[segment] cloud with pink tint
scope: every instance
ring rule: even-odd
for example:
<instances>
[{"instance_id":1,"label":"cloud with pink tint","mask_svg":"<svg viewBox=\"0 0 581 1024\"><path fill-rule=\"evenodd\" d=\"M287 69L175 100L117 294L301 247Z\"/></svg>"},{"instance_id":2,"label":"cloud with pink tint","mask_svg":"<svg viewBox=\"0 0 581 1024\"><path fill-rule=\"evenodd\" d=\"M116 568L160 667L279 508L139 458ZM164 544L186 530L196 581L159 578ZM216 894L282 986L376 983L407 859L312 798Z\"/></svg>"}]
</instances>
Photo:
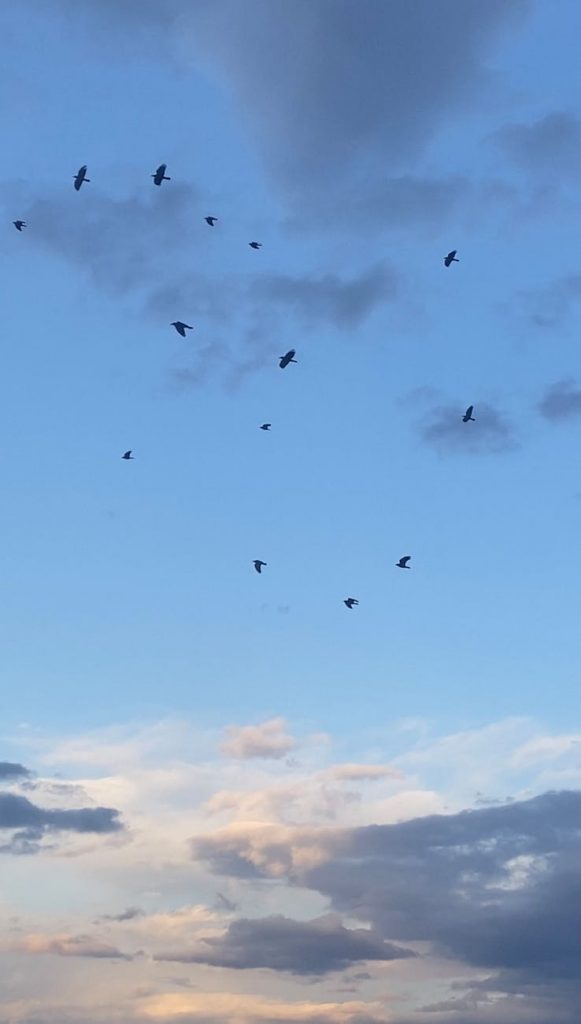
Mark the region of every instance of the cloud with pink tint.
<instances>
[{"instance_id":1,"label":"cloud with pink tint","mask_svg":"<svg viewBox=\"0 0 581 1024\"><path fill-rule=\"evenodd\" d=\"M283 717L275 717L257 725L242 726L232 725L227 727L226 731L227 735L220 748L222 753L228 757L241 760L247 760L256 758L269 759L282 759L297 746L296 740L287 732L287 723Z\"/></svg>"}]
</instances>

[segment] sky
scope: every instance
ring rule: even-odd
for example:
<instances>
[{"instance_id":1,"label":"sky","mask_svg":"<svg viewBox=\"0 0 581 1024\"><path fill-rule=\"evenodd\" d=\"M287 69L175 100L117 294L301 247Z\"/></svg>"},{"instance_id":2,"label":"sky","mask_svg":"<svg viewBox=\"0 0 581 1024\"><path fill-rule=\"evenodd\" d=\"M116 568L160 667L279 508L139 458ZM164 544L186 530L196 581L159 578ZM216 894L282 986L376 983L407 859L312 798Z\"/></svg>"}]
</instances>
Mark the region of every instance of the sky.
<instances>
[{"instance_id":1,"label":"sky","mask_svg":"<svg viewBox=\"0 0 581 1024\"><path fill-rule=\"evenodd\" d=\"M579 5L573 0L88 0L8 0L0 7L2 170L3 333L0 689L0 1024L572 1024L578 1020L581 791L578 623L581 373L576 327L580 311L581 107L578 98ZM162 161L171 179L157 188L150 177ZM75 192L72 178L83 163L91 180ZM277 359L292 347L298 361L281 371ZM178 319L194 326L182 339L170 324ZM394 564L410 553L408 572Z\"/></svg>"}]
</instances>

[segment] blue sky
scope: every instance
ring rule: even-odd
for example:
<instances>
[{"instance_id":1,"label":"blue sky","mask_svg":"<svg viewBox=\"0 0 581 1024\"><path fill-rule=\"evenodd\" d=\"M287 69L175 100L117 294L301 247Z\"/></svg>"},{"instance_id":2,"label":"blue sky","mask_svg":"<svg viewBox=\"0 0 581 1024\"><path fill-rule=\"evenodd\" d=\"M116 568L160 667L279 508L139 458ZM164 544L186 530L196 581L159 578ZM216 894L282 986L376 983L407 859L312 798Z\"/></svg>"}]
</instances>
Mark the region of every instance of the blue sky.
<instances>
[{"instance_id":1,"label":"blue sky","mask_svg":"<svg viewBox=\"0 0 581 1024\"><path fill-rule=\"evenodd\" d=\"M6 819L7 901L24 937L2 940L25 987L4 994L10 1020L38 1020L35 1000L97 1023L104 1007L80 1003L80 973L58 1002L46 978L27 991L29 964L73 956L80 971L114 971L123 1013L137 1020L202 1012L160 987L131 1001L160 950L152 939L163 925L178 946L237 922L215 908L216 864L204 853L191 860L190 841L210 829L305 828L292 848L308 851L284 885L262 846L250 904L239 895L236 868L223 885L248 916L335 914L336 943L361 941L339 930L360 927L405 946L389 918L358 918L337 881L311 877L303 863L333 860L316 829L359 829L481 809L480 799L535 800L551 789L577 790L579 517L581 486L577 480L581 387L576 321L581 302L578 244L581 113L577 100L580 11L573 1L464 2L225 0L27 2L1 8L4 165L2 470L3 608L0 627L2 756L37 773L5 777L9 792L71 815L79 806L96 811L87 828L74 817L46 820L23 838ZM427 927L406 937L444 960L433 971L404 956L377 977L342 981L323 963L314 997L272 966L195 960L195 990L217 992L212 1021L294 1020L437 1023L475 1008L485 1023L519 1019L515 966L496 964L498 989L482 989L483 952L463 962L451 937L437 939ZM105 952L113 925L91 920L136 905L141 911L118 945L143 957L115 963ZM548 1017L521 977L529 1021L574 1020L572 1005L559 993ZM338 765L396 765L373 780L344 795ZM248 739L242 754L223 753L229 727ZM270 945L307 942L286 923ZM163 160L172 180L155 189L149 176ZM418 985L426 995L391 1006L396 993ZM83 162L91 182L75 193L71 178ZM292 345L299 361L281 372L276 361ZM184 340L169 325L177 318L195 326ZM461 261L446 270L441 257L456 247ZM51 899L40 891L48 871L54 881ZM537 804L539 816L573 812ZM251 566L256 557L269 563L260 577ZM394 567L409 552L411 573ZM459 422L471 402L476 422Z\"/></svg>"}]
</instances>

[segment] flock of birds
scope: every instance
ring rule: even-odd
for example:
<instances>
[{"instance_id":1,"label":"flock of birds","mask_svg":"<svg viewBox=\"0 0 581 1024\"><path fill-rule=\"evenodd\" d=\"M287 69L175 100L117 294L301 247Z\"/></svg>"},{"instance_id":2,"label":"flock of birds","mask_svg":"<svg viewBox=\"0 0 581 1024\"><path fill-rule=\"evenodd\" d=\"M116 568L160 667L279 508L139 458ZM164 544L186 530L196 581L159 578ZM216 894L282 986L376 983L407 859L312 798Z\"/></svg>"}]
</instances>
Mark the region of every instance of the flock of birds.
<instances>
[{"instance_id":1,"label":"flock of birds","mask_svg":"<svg viewBox=\"0 0 581 1024\"><path fill-rule=\"evenodd\" d=\"M171 181L171 177L166 175L167 165L162 162L151 176L155 185L159 187L165 181ZM87 165L82 165L74 176L74 189L78 192L84 183L90 183L87 173ZM284 369L291 363L296 363L296 349L291 349L279 358L279 368ZM193 330L193 326L177 319L171 323L179 335L185 339L187 330ZM456 248L448 253L443 260L445 266L450 267L453 262L459 262ZM404 555L395 564L398 569L410 569L411 555ZM473 416L474 406L470 404L461 418L464 423L476 421ZM258 574L262 574L262 569L267 566L267 562L256 558L253 562L254 568ZM360 603L356 598L348 597L342 602L351 610ZM25 221L18 219L12 222L17 231L21 232L28 226ZM219 221L217 217L208 215L203 219L211 228ZM134 458L132 449L123 452L122 459L128 461ZM262 243L252 240L248 245L254 250L258 250L262 247ZM272 423L263 423L259 428L264 431L270 431Z\"/></svg>"}]
</instances>

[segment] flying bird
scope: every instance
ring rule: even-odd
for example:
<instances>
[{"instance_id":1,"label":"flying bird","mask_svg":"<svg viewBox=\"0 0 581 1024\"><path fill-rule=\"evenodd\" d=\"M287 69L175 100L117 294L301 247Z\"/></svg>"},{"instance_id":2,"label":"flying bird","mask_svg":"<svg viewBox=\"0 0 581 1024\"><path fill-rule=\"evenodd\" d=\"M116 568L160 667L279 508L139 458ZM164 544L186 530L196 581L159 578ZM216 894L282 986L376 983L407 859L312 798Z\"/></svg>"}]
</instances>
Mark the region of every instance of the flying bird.
<instances>
[{"instance_id":1,"label":"flying bird","mask_svg":"<svg viewBox=\"0 0 581 1024\"><path fill-rule=\"evenodd\" d=\"M474 407L475 406L471 405L467 408L462 420L465 424L470 421L475 421L472 415Z\"/></svg>"},{"instance_id":2,"label":"flying bird","mask_svg":"<svg viewBox=\"0 0 581 1024\"><path fill-rule=\"evenodd\" d=\"M164 163L157 168L155 173L151 175L153 179L155 185L160 186L164 180L171 180L171 177L166 176L165 172L168 166Z\"/></svg>"},{"instance_id":3,"label":"flying bird","mask_svg":"<svg viewBox=\"0 0 581 1024\"><path fill-rule=\"evenodd\" d=\"M80 191L81 185L85 182L90 182L86 175L87 169L87 165L82 165L74 177L74 186L75 190Z\"/></svg>"},{"instance_id":4,"label":"flying bird","mask_svg":"<svg viewBox=\"0 0 581 1024\"><path fill-rule=\"evenodd\" d=\"M262 243L256 242L257 241L253 241L249 243L249 246L254 249L257 250L262 247Z\"/></svg>"},{"instance_id":5,"label":"flying bird","mask_svg":"<svg viewBox=\"0 0 581 1024\"><path fill-rule=\"evenodd\" d=\"M407 564L410 560L412 556L402 556L396 564L397 567L404 569L407 569L411 567Z\"/></svg>"},{"instance_id":6,"label":"flying bird","mask_svg":"<svg viewBox=\"0 0 581 1024\"><path fill-rule=\"evenodd\" d=\"M174 326L176 330L182 337L186 338L186 330L190 330L194 328L181 321L171 322L171 326Z\"/></svg>"},{"instance_id":7,"label":"flying bird","mask_svg":"<svg viewBox=\"0 0 581 1024\"><path fill-rule=\"evenodd\" d=\"M133 459L132 450L128 450L122 455L122 459L126 460L130 460Z\"/></svg>"},{"instance_id":8,"label":"flying bird","mask_svg":"<svg viewBox=\"0 0 581 1024\"><path fill-rule=\"evenodd\" d=\"M450 266L452 262L460 262L456 257L457 250L451 250L444 258L444 263L446 267Z\"/></svg>"},{"instance_id":9,"label":"flying bird","mask_svg":"<svg viewBox=\"0 0 581 1024\"><path fill-rule=\"evenodd\" d=\"M261 574L262 570L262 567L267 565L267 563L258 559L254 560L253 564L255 569L257 573Z\"/></svg>"},{"instance_id":10,"label":"flying bird","mask_svg":"<svg viewBox=\"0 0 581 1024\"><path fill-rule=\"evenodd\" d=\"M344 604L351 610L354 606L359 604L358 600L350 597L350 598L344 600Z\"/></svg>"},{"instance_id":11,"label":"flying bird","mask_svg":"<svg viewBox=\"0 0 581 1024\"><path fill-rule=\"evenodd\" d=\"M269 423L265 423L260 426L260 428L261 430L266 431L270 430L271 426L271 424Z\"/></svg>"},{"instance_id":12,"label":"flying bird","mask_svg":"<svg viewBox=\"0 0 581 1024\"><path fill-rule=\"evenodd\" d=\"M205 220L208 225L213 227L219 218L212 216L207 216L206 215Z\"/></svg>"},{"instance_id":13,"label":"flying bird","mask_svg":"<svg viewBox=\"0 0 581 1024\"><path fill-rule=\"evenodd\" d=\"M290 362L295 363L297 362L294 358L297 350L291 349L287 353L280 357L279 366L284 369Z\"/></svg>"},{"instance_id":14,"label":"flying bird","mask_svg":"<svg viewBox=\"0 0 581 1024\"><path fill-rule=\"evenodd\" d=\"M24 227L27 227L26 222L25 222L21 220L16 220L12 222L14 223L13 224L18 231L21 232Z\"/></svg>"}]
</instances>

